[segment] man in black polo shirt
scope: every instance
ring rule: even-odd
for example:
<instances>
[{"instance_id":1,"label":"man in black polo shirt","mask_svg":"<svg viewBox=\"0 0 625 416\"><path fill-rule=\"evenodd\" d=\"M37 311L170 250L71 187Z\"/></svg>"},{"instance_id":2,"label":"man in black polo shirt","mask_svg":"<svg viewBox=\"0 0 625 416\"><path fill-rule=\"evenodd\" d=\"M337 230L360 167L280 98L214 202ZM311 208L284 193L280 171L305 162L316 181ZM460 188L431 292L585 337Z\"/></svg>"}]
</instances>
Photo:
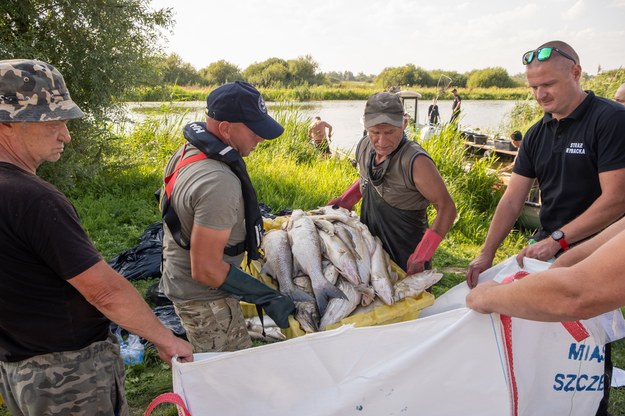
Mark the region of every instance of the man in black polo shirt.
<instances>
[{"instance_id":1,"label":"man in black polo shirt","mask_svg":"<svg viewBox=\"0 0 625 416\"><path fill-rule=\"evenodd\" d=\"M466 278L471 289L477 284L480 273L491 266L497 249L514 225L534 180L538 180L542 198L540 216L541 226L532 237L537 243L526 246L517 256L520 266L525 256L545 261L568 249L569 245L582 241L599 232L625 214L625 107L613 101L595 96L592 91L584 91L579 83L582 72L578 55L567 43L551 40L535 50L526 52L523 57L528 82L537 101L545 112L544 117L527 131L518 153L508 187L497 207L484 245L479 256L470 263ZM606 366L609 360L609 350L606 346ZM610 383L606 380L606 393Z\"/></svg>"}]
</instances>

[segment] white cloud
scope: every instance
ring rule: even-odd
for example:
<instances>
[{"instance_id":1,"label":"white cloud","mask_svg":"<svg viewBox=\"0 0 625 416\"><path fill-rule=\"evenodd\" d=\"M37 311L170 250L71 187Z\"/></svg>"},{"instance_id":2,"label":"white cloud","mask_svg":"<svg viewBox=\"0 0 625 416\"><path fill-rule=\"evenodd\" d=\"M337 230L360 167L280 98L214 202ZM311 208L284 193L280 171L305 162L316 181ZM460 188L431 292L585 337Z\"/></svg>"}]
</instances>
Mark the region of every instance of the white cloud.
<instances>
[{"instance_id":1,"label":"white cloud","mask_svg":"<svg viewBox=\"0 0 625 416\"><path fill-rule=\"evenodd\" d=\"M584 0L577 0L576 3L569 8L564 11L563 17L568 20L575 20L583 17L585 11L585 7Z\"/></svg>"}]
</instances>

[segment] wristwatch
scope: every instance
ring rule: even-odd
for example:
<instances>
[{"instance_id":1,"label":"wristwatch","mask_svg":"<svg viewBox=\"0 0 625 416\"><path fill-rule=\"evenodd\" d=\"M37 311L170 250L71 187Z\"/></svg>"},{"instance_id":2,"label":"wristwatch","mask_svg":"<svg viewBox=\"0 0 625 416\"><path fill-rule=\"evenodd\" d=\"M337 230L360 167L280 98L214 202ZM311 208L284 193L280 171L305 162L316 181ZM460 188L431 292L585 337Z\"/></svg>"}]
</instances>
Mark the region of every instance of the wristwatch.
<instances>
[{"instance_id":1,"label":"wristwatch","mask_svg":"<svg viewBox=\"0 0 625 416\"><path fill-rule=\"evenodd\" d=\"M564 250L568 250L569 246L565 239L565 235L563 231L559 230L555 230L551 235L551 239L552 238L559 243L563 251Z\"/></svg>"}]
</instances>

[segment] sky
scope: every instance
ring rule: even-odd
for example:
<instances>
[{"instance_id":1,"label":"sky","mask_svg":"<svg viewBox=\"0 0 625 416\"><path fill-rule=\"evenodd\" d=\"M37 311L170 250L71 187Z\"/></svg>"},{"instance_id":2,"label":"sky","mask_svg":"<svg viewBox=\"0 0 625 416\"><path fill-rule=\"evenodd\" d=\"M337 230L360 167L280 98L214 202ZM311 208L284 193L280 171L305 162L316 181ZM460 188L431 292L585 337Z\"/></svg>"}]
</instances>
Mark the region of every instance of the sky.
<instances>
[{"instance_id":1,"label":"sky","mask_svg":"<svg viewBox=\"0 0 625 416\"><path fill-rule=\"evenodd\" d=\"M461 72L492 67L504 67L511 76L523 72L521 54L551 40L561 40L570 44L579 54L583 70L591 75L596 75L599 67L603 70L625 67L625 0L534 0L524 1L494 0L318 0L314 1L296 0L152 0L152 8L171 8L176 22L171 32L164 32L163 45L167 53L176 53L198 70L220 60L225 60L244 70L248 65L274 57L288 60L310 55L323 73L333 71L371 74L378 75L385 67L397 67L411 64L428 70L439 69Z\"/></svg>"}]
</instances>

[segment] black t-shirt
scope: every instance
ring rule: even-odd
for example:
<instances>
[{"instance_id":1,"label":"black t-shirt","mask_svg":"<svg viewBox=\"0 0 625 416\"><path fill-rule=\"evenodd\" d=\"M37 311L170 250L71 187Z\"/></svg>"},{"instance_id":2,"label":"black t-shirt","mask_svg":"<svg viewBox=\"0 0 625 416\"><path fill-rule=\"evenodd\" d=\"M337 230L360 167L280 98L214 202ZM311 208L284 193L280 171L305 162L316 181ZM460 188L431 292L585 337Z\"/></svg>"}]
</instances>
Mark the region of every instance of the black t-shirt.
<instances>
[{"instance_id":1,"label":"black t-shirt","mask_svg":"<svg viewBox=\"0 0 625 416\"><path fill-rule=\"evenodd\" d=\"M610 100L595 96L592 91L587 91L589 96L567 117L559 121L552 118L551 114L546 113L542 120L538 122L529 129L523 140L512 172L530 178L538 178L542 200L540 219L542 228L549 233L553 232L582 214L601 194L599 173L618 169L625 168L625 107Z\"/></svg>"},{"instance_id":2,"label":"black t-shirt","mask_svg":"<svg viewBox=\"0 0 625 416\"><path fill-rule=\"evenodd\" d=\"M51 185L36 176L7 163L0 162L0 265L0 361L14 362L45 353L81 349L96 341L104 340L108 333L109 321L78 292L67 280L81 273L100 261L100 256L81 226L74 208L64 195Z\"/></svg>"},{"instance_id":3,"label":"black t-shirt","mask_svg":"<svg viewBox=\"0 0 625 416\"><path fill-rule=\"evenodd\" d=\"M461 96L457 95L455 95L452 104L452 111L460 111L459 110L459 109L457 110L456 107L462 100Z\"/></svg>"}]
</instances>

